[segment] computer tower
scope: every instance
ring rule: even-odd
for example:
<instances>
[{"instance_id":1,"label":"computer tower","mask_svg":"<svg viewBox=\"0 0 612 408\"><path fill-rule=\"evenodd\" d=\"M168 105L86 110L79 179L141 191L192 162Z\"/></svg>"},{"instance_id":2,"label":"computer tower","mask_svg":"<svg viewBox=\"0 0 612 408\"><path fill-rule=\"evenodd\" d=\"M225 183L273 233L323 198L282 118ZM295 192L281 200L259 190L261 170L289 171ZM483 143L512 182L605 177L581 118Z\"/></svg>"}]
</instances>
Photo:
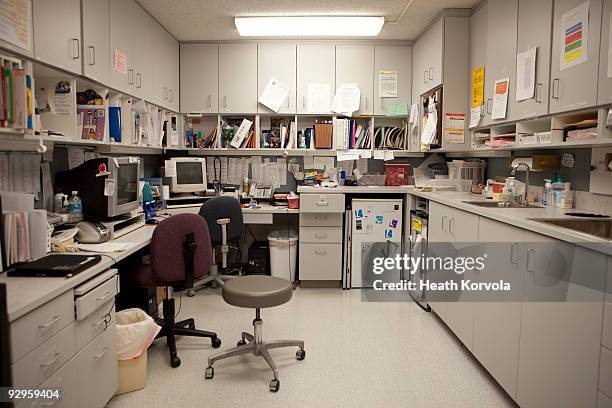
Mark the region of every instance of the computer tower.
<instances>
[{"instance_id":1,"label":"computer tower","mask_svg":"<svg viewBox=\"0 0 612 408\"><path fill-rule=\"evenodd\" d=\"M248 250L248 258L247 275L270 275L269 245L267 241L254 241L250 246Z\"/></svg>"}]
</instances>

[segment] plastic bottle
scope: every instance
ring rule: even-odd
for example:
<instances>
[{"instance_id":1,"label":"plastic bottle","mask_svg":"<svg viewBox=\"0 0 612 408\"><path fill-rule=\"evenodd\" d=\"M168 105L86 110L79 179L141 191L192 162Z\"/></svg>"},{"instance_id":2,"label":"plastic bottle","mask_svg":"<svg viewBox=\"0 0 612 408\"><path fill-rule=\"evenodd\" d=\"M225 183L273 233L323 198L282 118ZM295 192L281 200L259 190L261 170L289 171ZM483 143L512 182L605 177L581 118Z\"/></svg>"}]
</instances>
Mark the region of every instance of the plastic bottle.
<instances>
[{"instance_id":1,"label":"plastic bottle","mask_svg":"<svg viewBox=\"0 0 612 408\"><path fill-rule=\"evenodd\" d=\"M145 220L149 220L155 218L155 205L151 189L149 183L145 182L143 186L142 193L143 208L145 215Z\"/></svg>"},{"instance_id":2,"label":"plastic bottle","mask_svg":"<svg viewBox=\"0 0 612 408\"><path fill-rule=\"evenodd\" d=\"M69 222L74 223L78 222L83 220L82 201L78 195L78 191L72 191L71 195L68 201L68 218Z\"/></svg>"},{"instance_id":3,"label":"plastic bottle","mask_svg":"<svg viewBox=\"0 0 612 408\"><path fill-rule=\"evenodd\" d=\"M516 199L516 187L514 182L515 178L516 177L509 177L507 178L506 191L506 195L509 203L514 203Z\"/></svg>"},{"instance_id":4,"label":"plastic bottle","mask_svg":"<svg viewBox=\"0 0 612 408\"><path fill-rule=\"evenodd\" d=\"M542 202L543 206L548 207L552 206L553 196L553 189L552 180L550 179L544 179L545 183L542 196Z\"/></svg>"}]
</instances>

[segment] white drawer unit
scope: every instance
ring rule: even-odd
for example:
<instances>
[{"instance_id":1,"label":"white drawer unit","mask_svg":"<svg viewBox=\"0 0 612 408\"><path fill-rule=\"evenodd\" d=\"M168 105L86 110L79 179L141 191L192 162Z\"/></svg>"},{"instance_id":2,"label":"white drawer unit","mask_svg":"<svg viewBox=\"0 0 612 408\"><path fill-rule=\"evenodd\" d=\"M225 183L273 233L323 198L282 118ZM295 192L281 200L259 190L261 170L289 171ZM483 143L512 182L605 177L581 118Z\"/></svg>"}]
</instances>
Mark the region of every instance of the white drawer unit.
<instances>
[{"instance_id":1,"label":"white drawer unit","mask_svg":"<svg viewBox=\"0 0 612 408\"><path fill-rule=\"evenodd\" d=\"M343 214L337 213L304 213L304 209L301 209L300 216L300 227L319 227L317 226L326 227L341 227L343 222Z\"/></svg>"},{"instance_id":2,"label":"white drawer unit","mask_svg":"<svg viewBox=\"0 0 612 408\"><path fill-rule=\"evenodd\" d=\"M608 396L612 396L612 351L606 348L607 347L602 347L600 357L599 380L599 390L603 393Z\"/></svg>"},{"instance_id":3,"label":"white drawer unit","mask_svg":"<svg viewBox=\"0 0 612 408\"><path fill-rule=\"evenodd\" d=\"M11 324L11 338L12 362L16 362L38 346L48 340L74 320L74 308L73 291L70 290L40 307L20 318Z\"/></svg>"},{"instance_id":4,"label":"white drawer unit","mask_svg":"<svg viewBox=\"0 0 612 408\"><path fill-rule=\"evenodd\" d=\"M331 243L342 244L342 227L302 227L300 230L300 241L304 243Z\"/></svg>"},{"instance_id":5,"label":"white drawer unit","mask_svg":"<svg viewBox=\"0 0 612 408\"><path fill-rule=\"evenodd\" d=\"M300 195L300 208L301 212L310 213L344 213L345 209L345 204L344 206L345 199L344 194L312 194L308 193Z\"/></svg>"},{"instance_id":6,"label":"white drawer unit","mask_svg":"<svg viewBox=\"0 0 612 408\"><path fill-rule=\"evenodd\" d=\"M64 393L60 400L37 400L25 401L17 407L19 408L38 408L42 407L65 408L75 408L79 407L78 386L78 381L76 365L76 359L73 358L56 372L48 379L37 388L44 389L49 389L58 388Z\"/></svg>"},{"instance_id":7,"label":"white drawer unit","mask_svg":"<svg viewBox=\"0 0 612 408\"><path fill-rule=\"evenodd\" d=\"M75 321L76 335L76 340L77 350L81 349L105 330L108 326L115 322L115 313L114 302L111 300L97 309L85 318L76 322Z\"/></svg>"},{"instance_id":8,"label":"white drawer unit","mask_svg":"<svg viewBox=\"0 0 612 408\"><path fill-rule=\"evenodd\" d=\"M300 280L326 280L341 281L342 256L342 246L338 244L322 244L300 243L300 262L299 266L300 274Z\"/></svg>"},{"instance_id":9,"label":"white drawer unit","mask_svg":"<svg viewBox=\"0 0 612 408\"><path fill-rule=\"evenodd\" d=\"M118 292L118 278L116 270L110 270L95 278L76 288L74 292L75 297L76 319L80 320L85 318L90 314L109 301L113 299Z\"/></svg>"},{"instance_id":10,"label":"white drawer unit","mask_svg":"<svg viewBox=\"0 0 612 408\"><path fill-rule=\"evenodd\" d=\"M79 389L79 407L104 407L116 391L118 386L116 348L116 328L114 322L108 328L86 347L78 353L76 357L77 363L78 385Z\"/></svg>"},{"instance_id":11,"label":"white drawer unit","mask_svg":"<svg viewBox=\"0 0 612 408\"><path fill-rule=\"evenodd\" d=\"M13 365L13 382L16 387L27 388L34 388L51 376L59 368L74 355L76 351L75 336L75 328L73 322L50 339L44 343Z\"/></svg>"}]
</instances>

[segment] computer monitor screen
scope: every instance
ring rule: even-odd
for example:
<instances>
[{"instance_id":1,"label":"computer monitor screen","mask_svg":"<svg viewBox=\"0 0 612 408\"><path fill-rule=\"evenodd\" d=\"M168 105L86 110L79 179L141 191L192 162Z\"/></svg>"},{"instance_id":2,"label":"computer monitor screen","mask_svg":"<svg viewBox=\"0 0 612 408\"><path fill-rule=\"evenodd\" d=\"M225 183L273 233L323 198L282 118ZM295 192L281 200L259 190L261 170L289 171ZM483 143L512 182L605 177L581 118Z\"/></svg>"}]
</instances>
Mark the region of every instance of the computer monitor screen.
<instances>
[{"instance_id":1,"label":"computer monitor screen","mask_svg":"<svg viewBox=\"0 0 612 408\"><path fill-rule=\"evenodd\" d=\"M138 200L138 163L131 163L127 164L121 164L118 171L116 191L117 193L117 204L118 206L134 202Z\"/></svg>"},{"instance_id":2,"label":"computer monitor screen","mask_svg":"<svg viewBox=\"0 0 612 408\"><path fill-rule=\"evenodd\" d=\"M199 162L176 162L176 181L178 185L185 184L203 184L203 179L202 164Z\"/></svg>"}]
</instances>

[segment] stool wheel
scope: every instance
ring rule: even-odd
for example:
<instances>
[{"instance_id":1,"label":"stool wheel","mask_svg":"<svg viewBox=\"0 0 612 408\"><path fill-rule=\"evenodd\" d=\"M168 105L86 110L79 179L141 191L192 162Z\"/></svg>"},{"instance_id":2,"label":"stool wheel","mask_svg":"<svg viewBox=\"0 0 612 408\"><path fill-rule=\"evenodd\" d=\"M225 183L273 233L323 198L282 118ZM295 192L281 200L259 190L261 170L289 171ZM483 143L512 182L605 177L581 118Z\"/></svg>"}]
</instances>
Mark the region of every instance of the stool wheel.
<instances>
[{"instance_id":1,"label":"stool wheel","mask_svg":"<svg viewBox=\"0 0 612 408\"><path fill-rule=\"evenodd\" d=\"M210 366L205 369L205 378L208 379L212 379L214 376L214 368L211 366Z\"/></svg>"},{"instance_id":2,"label":"stool wheel","mask_svg":"<svg viewBox=\"0 0 612 408\"><path fill-rule=\"evenodd\" d=\"M306 353L304 349L299 349L296 353L296 359L300 361L305 359Z\"/></svg>"},{"instance_id":3,"label":"stool wheel","mask_svg":"<svg viewBox=\"0 0 612 408\"><path fill-rule=\"evenodd\" d=\"M245 340L241 339L243 340L239 340L237 343L237 346L243 346L247 344Z\"/></svg>"},{"instance_id":4,"label":"stool wheel","mask_svg":"<svg viewBox=\"0 0 612 408\"><path fill-rule=\"evenodd\" d=\"M181 362L180 358L176 355L172 355L170 361L171 367L175 368L179 366L180 366Z\"/></svg>"},{"instance_id":5,"label":"stool wheel","mask_svg":"<svg viewBox=\"0 0 612 408\"><path fill-rule=\"evenodd\" d=\"M217 338L219 337L215 337L213 338L212 339L212 347L215 348L219 348L221 345L221 339Z\"/></svg>"},{"instance_id":6,"label":"stool wheel","mask_svg":"<svg viewBox=\"0 0 612 408\"><path fill-rule=\"evenodd\" d=\"M188 297L192 297L195 296L195 290L193 289L187 289L185 292Z\"/></svg>"},{"instance_id":7,"label":"stool wheel","mask_svg":"<svg viewBox=\"0 0 612 408\"><path fill-rule=\"evenodd\" d=\"M278 392L278 391L280 387L280 382L277 378L270 380L270 388L269 386L270 392Z\"/></svg>"}]
</instances>

